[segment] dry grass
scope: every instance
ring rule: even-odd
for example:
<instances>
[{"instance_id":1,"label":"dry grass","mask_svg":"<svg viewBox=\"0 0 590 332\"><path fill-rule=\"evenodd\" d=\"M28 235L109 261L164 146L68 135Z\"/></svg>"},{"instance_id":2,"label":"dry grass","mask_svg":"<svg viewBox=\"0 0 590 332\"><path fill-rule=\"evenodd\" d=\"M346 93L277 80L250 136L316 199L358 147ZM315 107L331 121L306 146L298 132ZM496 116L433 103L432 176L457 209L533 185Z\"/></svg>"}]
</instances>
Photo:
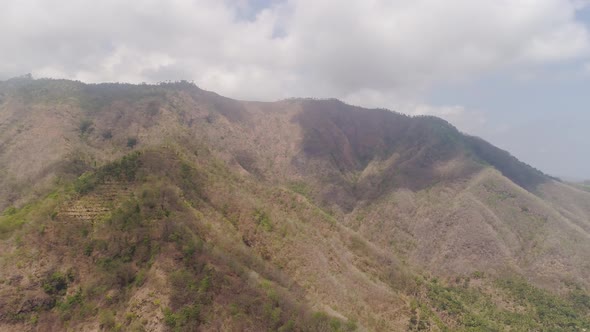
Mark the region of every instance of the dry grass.
<instances>
[{"instance_id":1,"label":"dry grass","mask_svg":"<svg viewBox=\"0 0 590 332\"><path fill-rule=\"evenodd\" d=\"M360 330L399 331L424 325L432 330L461 329L468 319L479 319L482 326L495 326L510 313L526 312L493 280L524 275L531 283L562 295L588 288L590 245L590 193L545 177L500 150L462 135L445 122L431 118L412 118L382 110L372 111L351 107L336 101L293 100L270 103L232 101L184 83L156 86L86 85L64 81L34 81L33 86L7 89L0 110L0 189L1 226L0 329L95 330L101 328L154 331L186 327L187 322L199 322L201 330L312 330L349 329L354 321ZM141 164L133 179L103 177L108 164L134 151L141 151ZM76 272L64 295L48 294L41 287L53 272L67 273L70 269ZM83 180L100 176L87 191L74 191ZM193 285L184 276L189 275L200 283ZM201 280L210 280L211 288L200 285ZM137 144L128 146L129 137L137 138ZM460 306L466 315L451 312ZM552 302L532 290L534 297Z\"/></svg>"}]
</instances>

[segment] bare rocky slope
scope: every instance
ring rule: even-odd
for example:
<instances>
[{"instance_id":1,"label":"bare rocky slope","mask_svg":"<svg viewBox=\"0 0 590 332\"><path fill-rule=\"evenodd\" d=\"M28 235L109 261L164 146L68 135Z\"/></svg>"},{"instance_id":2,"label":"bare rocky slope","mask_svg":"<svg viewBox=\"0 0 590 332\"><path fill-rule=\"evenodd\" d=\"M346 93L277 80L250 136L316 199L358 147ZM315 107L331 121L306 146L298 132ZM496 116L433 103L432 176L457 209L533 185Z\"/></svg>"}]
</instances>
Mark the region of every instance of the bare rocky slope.
<instances>
[{"instance_id":1,"label":"bare rocky slope","mask_svg":"<svg viewBox=\"0 0 590 332\"><path fill-rule=\"evenodd\" d=\"M582 185L567 184L547 176L479 138L468 136L436 117L411 117L390 111L362 109L334 100L293 99L270 103L235 101L184 82L149 85L107 84L90 85L72 81L17 78L0 83L0 330L71 331L119 330L124 331L409 331L577 331L590 328L590 192Z\"/></svg>"}]
</instances>

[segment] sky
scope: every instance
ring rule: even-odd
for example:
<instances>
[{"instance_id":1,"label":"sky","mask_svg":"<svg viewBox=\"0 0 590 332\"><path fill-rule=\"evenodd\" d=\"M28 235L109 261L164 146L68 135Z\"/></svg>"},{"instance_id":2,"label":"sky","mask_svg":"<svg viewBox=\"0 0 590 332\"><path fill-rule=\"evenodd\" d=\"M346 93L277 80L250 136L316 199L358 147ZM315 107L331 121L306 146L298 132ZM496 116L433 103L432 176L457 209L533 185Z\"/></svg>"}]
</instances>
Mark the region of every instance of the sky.
<instances>
[{"instance_id":1,"label":"sky","mask_svg":"<svg viewBox=\"0 0 590 332\"><path fill-rule=\"evenodd\" d=\"M590 41L590 1L584 0L306 0L146 0L139 1L97 0L4 0L0 12L0 80L31 73L35 77L67 78L90 82L110 82L153 83L170 80L191 80L201 88L237 99L273 101L290 97L336 98L360 106L386 108L409 114L430 114L445 118L465 133L482 137L546 173L569 179L590 179Z\"/></svg>"}]
</instances>

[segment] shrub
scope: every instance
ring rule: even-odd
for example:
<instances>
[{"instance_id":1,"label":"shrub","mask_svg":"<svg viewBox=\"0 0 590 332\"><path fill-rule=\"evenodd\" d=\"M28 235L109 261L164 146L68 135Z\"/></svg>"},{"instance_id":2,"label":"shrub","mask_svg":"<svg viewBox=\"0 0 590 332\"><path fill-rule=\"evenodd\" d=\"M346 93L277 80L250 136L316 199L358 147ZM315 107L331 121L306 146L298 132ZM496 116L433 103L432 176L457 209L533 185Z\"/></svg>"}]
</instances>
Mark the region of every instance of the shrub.
<instances>
[{"instance_id":1,"label":"shrub","mask_svg":"<svg viewBox=\"0 0 590 332\"><path fill-rule=\"evenodd\" d=\"M343 332L354 331L358 328L355 323L351 321L350 323L343 324L339 319L328 316L326 313L321 312L317 312L313 314L309 323L308 329L314 331L337 332Z\"/></svg>"},{"instance_id":2,"label":"shrub","mask_svg":"<svg viewBox=\"0 0 590 332\"><path fill-rule=\"evenodd\" d=\"M42 285L43 289L47 294L52 295L64 295L66 291L68 286L68 281L73 278L65 277L67 276L60 272L55 272L50 275Z\"/></svg>"},{"instance_id":3,"label":"shrub","mask_svg":"<svg viewBox=\"0 0 590 332\"><path fill-rule=\"evenodd\" d=\"M575 289L577 290L571 292L569 296L570 300L577 309L580 310L590 311L590 295L587 294L578 289Z\"/></svg>"},{"instance_id":4,"label":"shrub","mask_svg":"<svg viewBox=\"0 0 590 332\"><path fill-rule=\"evenodd\" d=\"M135 179L136 173L141 163L139 158L140 154L139 152L133 152L119 160L106 165L99 169L97 176L101 178L111 178L122 181L131 181Z\"/></svg>"},{"instance_id":5,"label":"shrub","mask_svg":"<svg viewBox=\"0 0 590 332\"><path fill-rule=\"evenodd\" d=\"M151 116L152 116L156 115L159 111L160 107L161 106L159 101L150 101L147 106L146 109L147 114Z\"/></svg>"},{"instance_id":6,"label":"shrub","mask_svg":"<svg viewBox=\"0 0 590 332\"><path fill-rule=\"evenodd\" d=\"M175 330L183 330L196 327L200 321L200 314L201 310L199 304L194 304L190 305L187 305L177 312L173 312L169 307L164 310L164 323Z\"/></svg>"},{"instance_id":7,"label":"shrub","mask_svg":"<svg viewBox=\"0 0 590 332\"><path fill-rule=\"evenodd\" d=\"M110 330L114 329L116 324L115 317L112 311L108 310L107 310L100 312L100 319L99 317L100 327L105 330Z\"/></svg>"},{"instance_id":8,"label":"shrub","mask_svg":"<svg viewBox=\"0 0 590 332\"><path fill-rule=\"evenodd\" d=\"M3 211L2 215L5 216L9 216L14 215L17 211L17 210L14 206L10 206Z\"/></svg>"},{"instance_id":9,"label":"shrub","mask_svg":"<svg viewBox=\"0 0 590 332\"><path fill-rule=\"evenodd\" d=\"M272 231L272 224L270 220L270 218L266 212L261 209L255 209L254 214L254 218L257 224L262 227L265 231Z\"/></svg>"},{"instance_id":10,"label":"shrub","mask_svg":"<svg viewBox=\"0 0 590 332\"><path fill-rule=\"evenodd\" d=\"M84 255L87 256L91 256L94 249L93 244L91 243L89 243L85 245L84 250Z\"/></svg>"},{"instance_id":11,"label":"shrub","mask_svg":"<svg viewBox=\"0 0 590 332\"><path fill-rule=\"evenodd\" d=\"M137 138L133 137L129 137L127 140L127 147L132 148L133 148L137 145L138 141Z\"/></svg>"},{"instance_id":12,"label":"shrub","mask_svg":"<svg viewBox=\"0 0 590 332\"><path fill-rule=\"evenodd\" d=\"M147 275L146 277L146 273L147 273L145 269L141 269L137 274L135 278L135 284L137 287L141 287L145 282Z\"/></svg>"},{"instance_id":13,"label":"shrub","mask_svg":"<svg viewBox=\"0 0 590 332\"><path fill-rule=\"evenodd\" d=\"M112 138L112 131L110 130L105 130L107 131L103 131L102 135L103 139L108 140Z\"/></svg>"},{"instance_id":14,"label":"shrub","mask_svg":"<svg viewBox=\"0 0 590 332\"><path fill-rule=\"evenodd\" d=\"M121 181L131 181L135 180L136 174L141 164L139 157L141 152L135 151L125 156L119 160L100 167L95 173L87 172L81 175L74 183L74 188L78 193L83 194L89 193L91 191L99 184L104 182L105 180L110 179Z\"/></svg>"},{"instance_id":15,"label":"shrub","mask_svg":"<svg viewBox=\"0 0 590 332\"><path fill-rule=\"evenodd\" d=\"M68 296L66 297L65 301L59 302L58 307L61 311L66 312L70 310L77 305L82 303L83 300L82 291L81 289L78 289L74 295Z\"/></svg>"},{"instance_id":16,"label":"shrub","mask_svg":"<svg viewBox=\"0 0 590 332\"><path fill-rule=\"evenodd\" d=\"M80 133L83 134L88 133L92 131L92 127L93 123L92 121L88 119L83 119L85 120L82 120L79 126Z\"/></svg>"},{"instance_id":17,"label":"shrub","mask_svg":"<svg viewBox=\"0 0 590 332\"><path fill-rule=\"evenodd\" d=\"M81 194L85 194L91 191L95 188L98 183L98 181L97 177L93 174L87 172L87 173L82 174L74 183L74 187L75 191Z\"/></svg>"},{"instance_id":18,"label":"shrub","mask_svg":"<svg viewBox=\"0 0 590 332\"><path fill-rule=\"evenodd\" d=\"M311 191L309 187L305 182L301 181L295 181L290 184L289 187L291 190L309 199Z\"/></svg>"}]
</instances>

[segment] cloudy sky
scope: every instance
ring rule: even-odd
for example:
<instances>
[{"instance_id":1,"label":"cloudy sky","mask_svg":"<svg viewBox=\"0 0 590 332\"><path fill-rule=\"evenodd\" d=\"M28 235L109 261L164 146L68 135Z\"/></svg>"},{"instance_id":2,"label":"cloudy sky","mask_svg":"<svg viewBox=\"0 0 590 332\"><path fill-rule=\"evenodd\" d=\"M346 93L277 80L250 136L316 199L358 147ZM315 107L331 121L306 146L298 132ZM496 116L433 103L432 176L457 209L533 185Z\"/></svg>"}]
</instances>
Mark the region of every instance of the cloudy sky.
<instances>
[{"instance_id":1,"label":"cloudy sky","mask_svg":"<svg viewBox=\"0 0 590 332\"><path fill-rule=\"evenodd\" d=\"M572 178L590 178L590 2L582 0L302 0L153 0L132 1L118 0L4 0L0 12L0 80L31 72L36 77L70 78L90 82L120 81L125 82L153 82L184 79L195 81L200 87L231 97L250 100L275 100L293 96L335 97L357 105L388 108L410 114L434 114L447 119L464 132L482 137L547 173Z\"/></svg>"}]
</instances>

